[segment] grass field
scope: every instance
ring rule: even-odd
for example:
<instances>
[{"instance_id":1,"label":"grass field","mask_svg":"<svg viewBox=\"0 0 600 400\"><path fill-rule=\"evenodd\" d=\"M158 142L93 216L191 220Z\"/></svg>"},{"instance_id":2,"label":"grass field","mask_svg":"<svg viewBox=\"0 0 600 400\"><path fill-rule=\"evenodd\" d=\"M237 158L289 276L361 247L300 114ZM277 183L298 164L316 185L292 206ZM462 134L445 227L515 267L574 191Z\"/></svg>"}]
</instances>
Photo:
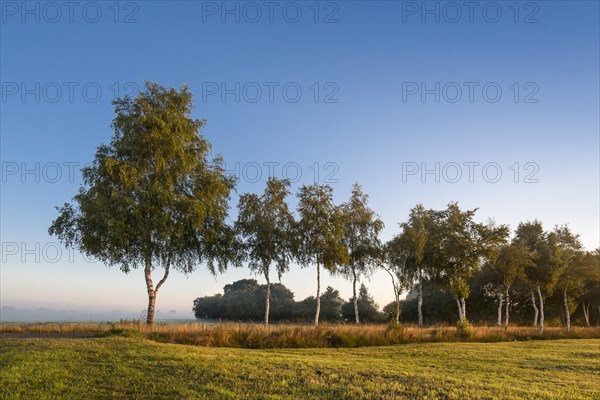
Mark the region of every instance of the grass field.
<instances>
[{"instance_id":1,"label":"grass field","mask_svg":"<svg viewBox=\"0 0 600 400\"><path fill-rule=\"evenodd\" d=\"M407 344L392 346L333 349L279 349L259 350L232 348L213 348L159 343L140 337L109 336L104 338L58 339L0 339L0 399L109 399L120 398L143 399L254 398L327 398L332 399L357 398L494 399L528 398L533 399L600 399L600 340L592 339L483 343L464 342Z\"/></svg>"},{"instance_id":2,"label":"grass field","mask_svg":"<svg viewBox=\"0 0 600 400\"><path fill-rule=\"evenodd\" d=\"M537 327L527 326L511 326L506 330L501 327L481 325L471 326L468 335L459 335L455 326L431 326L420 328L414 325L401 325L393 327L385 324L365 324L357 326L352 324L323 324L316 328L310 325L278 324L267 327L258 323L196 323L156 324L149 326L139 321L122 321L115 323L108 322L96 323L0 323L0 338L32 337L37 338L77 338L101 335L117 335L144 337L158 342L215 347L234 347L256 349L279 348L305 348L378 346L410 343L467 341L478 342L489 342L561 339L600 339L600 327L573 327L569 332L561 326L547 326L542 336Z\"/></svg>"}]
</instances>

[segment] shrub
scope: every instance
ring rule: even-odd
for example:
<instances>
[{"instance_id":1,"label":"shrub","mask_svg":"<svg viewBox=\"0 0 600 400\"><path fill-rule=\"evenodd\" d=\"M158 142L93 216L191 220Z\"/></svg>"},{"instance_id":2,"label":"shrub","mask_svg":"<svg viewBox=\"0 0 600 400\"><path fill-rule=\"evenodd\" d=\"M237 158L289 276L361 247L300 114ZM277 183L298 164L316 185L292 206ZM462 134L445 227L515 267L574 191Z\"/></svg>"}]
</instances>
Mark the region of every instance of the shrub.
<instances>
[{"instance_id":1,"label":"shrub","mask_svg":"<svg viewBox=\"0 0 600 400\"><path fill-rule=\"evenodd\" d=\"M473 332L470 324L468 320L466 319L463 321L458 321L456 325L457 331L457 337L462 340L467 340L472 338L473 334Z\"/></svg>"}]
</instances>

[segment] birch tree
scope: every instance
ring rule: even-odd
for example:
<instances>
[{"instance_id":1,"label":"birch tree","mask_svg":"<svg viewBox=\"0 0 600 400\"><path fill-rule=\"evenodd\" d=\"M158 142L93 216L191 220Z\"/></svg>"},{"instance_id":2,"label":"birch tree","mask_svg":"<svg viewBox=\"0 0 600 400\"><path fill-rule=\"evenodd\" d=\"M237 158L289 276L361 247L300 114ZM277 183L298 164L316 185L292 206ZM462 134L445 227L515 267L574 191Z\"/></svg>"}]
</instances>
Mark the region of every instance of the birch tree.
<instances>
[{"instance_id":1,"label":"birch tree","mask_svg":"<svg viewBox=\"0 0 600 400\"><path fill-rule=\"evenodd\" d=\"M240 196L238 207L238 218L235 224L235 228L239 235L244 258L249 261L248 265L251 270L264 276L266 281L266 294L264 318L265 326L269 324L271 289L271 266L274 265L279 281L283 273L289 270L292 252L294 220L286 202L286 198L289 194L289 180L280 180L271 176L267 182L264 192L261 196L254 194L244 194Z\"/></svg>"},{"instance_id":2,"label":"birch tree","mask_svg":"<svg viewBox=\"0 0 600 400\"><path fill-rule=\"evenodd\" d=\"M359 325L360 321L358 304L357 283L361 277L368 276L377 265L377 257L380 246L379 234L383 228L384 224L374 211L368 207L368 195L363 192L360 185L354 184L352 189L352 193L348 202L342 205L343 218L344 222L344 233L343 240L348 252L348 263L343 265L340 272L344 277L352 281L353 289L353 296L352 300L354 309L354 316L355 324Z\"/></svg>"},{"instance_id":3,"label":"birch tree","mask_svg":"<svg viewBox=\"0 0 600 400\"><path fill-rule=\"evenodd\" d=\"M321 266L333 273L342 265L348 264L349 260L347 248L344 244L344 228L342 211L333 203L333 188L328 185L321 185L316 183L308 186L302 186L298 193L299 200L298 205L299 223L298 221L296 256L304 268L315 263L317 276L317 285L316 306L314 324L318 327L319 321L321 295L320 290L320 280Z\"/></svg>"},{"instance_id":4,"label":"birch tree","mask_svg":"<svg viewBox=\"0 0 600 400\"><path fill-rule=\"evenodd\" d=\"M585 269L584 262L584 254L578 235L573 234L566 225L554 227L553 233L556 237L557 242L556 255L557 268L560 272L557 281L557 289L560 290L562 297L565 329L570 332L571 324L571 308L577 304L569 305L572 301L572 296L579 295L581 290L583 289L582 284L584 280Z\"/></svg>"},{"instance_id":5,"label":"birch tree","mask_svg":"<svg viewBox=\"0 0 600 400\"><path fill-rule=\"evenodd\" d=\"M425 281L432 273L435 268L434 264L437 257L437 253L439 242L439 230L440 214L433 211L425 209L422 204L418 204L414 208L410 210L408 220L400 225L402 230L401 237L395 243L402 247L395 250L399 256L403 251L406 255L404 272L404 279L411 283L410 287L416 287L418 294L418 301L417 305L418 313L418 326L423 327L423 314L422 310L423 300L423 286ZM399 260L397 256L395 259Z\"/></svg>"},{"instance_id":6,"label":"birch tree","mask_svg":"<svg viewBox=\"0 0 600 400\"><path fill-rule=\"evenodd\" d=\"M409 288L411 284L406 269L407 260L409 255L404 237L397 235L382 246L380 253L380 266L387 272L391 279L394 296L395 307L394 314L394 320L397 325L400 321L400 298L404 290Z\"/></svg>"},{"instance_id":7,"label":"birch tree","mask_svg":"<svg viewBox=\"0 0 600 400\"><path fill-rule=\"evenodd\" d=\"M211 272L223 271L229 262L234 260L235 246L233 231L225 222L228 210L229 194L234 185L233 180L226 177L220 157L209 160L210 145L200 132L206 121L194 119L190 116L193 106L191 94L185 86L179 91L148 82L136 98L125 97L113 101L116 115L112 123L114 135L109 145L99 145L92 165L82 169L84 184L71 202L59 209L59 214L48 230L68 247L75 247L85 254L111 266L116 264L125 274L139 267L143 268L148 300L146 323L153 325L156 296L173 268L188 275L199 263L206 262ZM158 268L164 269L162 277L154 286L152 271Z\"/></svg>"},{"instance_id":8,"label":"birch tree","mask_svg":"<svg viewBox=\"0 0 600 400\"><path fill-rule=\"evenodd\" d=\"M590 326L590 307L592 310L597 309L600 314L600 249L597 249L592 252L586 252L585 259L586 272L583 281L583 292L579 299L584 317L586 326Z\"/></svg>"},{"instance_id":9,"label":"birch tree","mask_svg":"<svg viewBox=\"0 0 600 400\"><path fill-rule=\"evenodd\" d=\"M560 272L556 258L558 242L556 234L549 234L544 231L541 222L535 220L519 224L516 231L515 242L525 247L529 253L533 262L525 271L526 278L530 285L534 294L532 300L534 304L537 302L537 314L539 315L537 323L541 334L543 335L545 314L544 311L544 297L548 296L552 294L556 285Z\"/></svg>"},{"instance_id":10,"label":"birch tree","mask_svg":"<svg viewBox=\"0 0 600 400\"><path fill-rule=\"evenodd\" d=\"M494 269L499 275L501 280L501 284L498 293L499 300L498 325L502 325L502 306L504 303L505 309L504 326L507 330L509 323L510 293L513 284L519 279L524 278L524 272L526 268L530 268L533 262L530 255L525 246L514 243L501 246L497 259L491 263Z\"/></svg>"},{"instance_id":11,"label":"birch tree","mask_svg":"<svg viewBox=\"0 0 600 400\"><path fill-rule=\"evenodd\" d=\"M508 235L508 226L495 226L492 222L486 225L476 223L473 218L477 209L462 211L457 203L450 203L443 213L441 251L442 270L457 304L460 322L466 322L466 301L470 292L468 280L484 259L492 259L497 256L496 251L505 240Z\"/></svg>"}]
</instances>

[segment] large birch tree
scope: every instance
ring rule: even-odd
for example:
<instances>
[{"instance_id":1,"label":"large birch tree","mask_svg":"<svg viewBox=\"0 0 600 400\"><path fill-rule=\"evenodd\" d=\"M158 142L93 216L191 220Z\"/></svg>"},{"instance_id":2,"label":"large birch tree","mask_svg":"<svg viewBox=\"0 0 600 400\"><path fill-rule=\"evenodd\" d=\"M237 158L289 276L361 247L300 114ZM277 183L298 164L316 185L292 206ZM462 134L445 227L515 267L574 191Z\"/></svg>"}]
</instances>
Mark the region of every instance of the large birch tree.
<instances>
[{"instance_id":1,"label":"large birch tree","mask_svg":"<svg viewBox=\"0 0 600 400\"><path fill-rule=\"evenodd\" d=\"M99 146L92 165L82 169L84 184L71 202L59 209L59 214L48 230L68 247L75 247L85 254L109 265L117 265L125 274L136 268L143 268L148 300L146 321L150 326L154 321L155 304L158 292L167 279L172 268L187 274L192 272L199 263L206 262L211 272L223 271L229 261L234 260L234 237L232 229L226 223L229 195L234 185L233 180L226 177L220 156L210 160L211 145L200 133L205 121L192 118L192 96L185 85L180 91L147 82L144 89L134 98L126 97L113 101L116 115L112 123L114 134L109 144ZM152 271L163 268L162 278L154 285Z\"/></svg>"}]
</instances>

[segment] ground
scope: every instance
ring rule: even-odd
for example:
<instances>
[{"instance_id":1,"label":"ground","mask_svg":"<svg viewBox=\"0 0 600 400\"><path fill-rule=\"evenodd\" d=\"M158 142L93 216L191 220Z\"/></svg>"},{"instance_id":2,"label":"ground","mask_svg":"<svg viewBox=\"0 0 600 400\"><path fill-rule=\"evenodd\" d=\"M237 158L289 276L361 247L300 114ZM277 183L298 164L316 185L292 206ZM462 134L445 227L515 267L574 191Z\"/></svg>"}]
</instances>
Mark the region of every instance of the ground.
<instances>
[{"instance_id":1,"label":"ground","mask_svg":"<svg viewBox=\"0 0 600 400\"><path fill-rule=\"evenodd\" d=\"M258 350L231 348L214 348L158 343L142 338L110 336L101 338L57 339L0 339L0 399L111 399L120 398L143 399L259 398L330 399L355 398L495 399L600 399L600 340L590 339L487 343L427 343L345 349L292 349Z\"/></svg>"}]
</instances>

